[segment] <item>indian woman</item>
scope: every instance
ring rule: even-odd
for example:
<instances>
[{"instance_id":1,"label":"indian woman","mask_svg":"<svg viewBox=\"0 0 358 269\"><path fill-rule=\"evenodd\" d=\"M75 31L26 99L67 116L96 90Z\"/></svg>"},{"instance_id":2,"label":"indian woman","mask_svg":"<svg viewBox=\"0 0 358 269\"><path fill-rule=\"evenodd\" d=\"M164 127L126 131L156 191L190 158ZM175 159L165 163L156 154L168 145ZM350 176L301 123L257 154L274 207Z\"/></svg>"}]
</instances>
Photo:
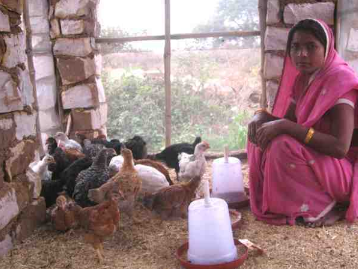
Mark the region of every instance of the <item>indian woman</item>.
<instances>
[{"instance_id":1,"label":"indian woman","mask_svg":"<svg viewBox=\"0 0 358 269\"><path fill-rule=\"evenodd\" d=\"M358 91L358 79L355 73L338 54L334 47L334 37L332 31L324 22L313 19L305 19L293 26L289 32L285 59L280 84L271 114L265 109L258 110L249 124L248 137L248 154L251 210L258 220L277 225L287 224L294 225L300 223L309 226L331 225L337 220L345 217L351 223L358 217L358 161L356 162L358 139L354 131L358 126L358 111L357 107ZM347 211L337 210L337 205L346 205Z\"/></svg>"}]
</instances>

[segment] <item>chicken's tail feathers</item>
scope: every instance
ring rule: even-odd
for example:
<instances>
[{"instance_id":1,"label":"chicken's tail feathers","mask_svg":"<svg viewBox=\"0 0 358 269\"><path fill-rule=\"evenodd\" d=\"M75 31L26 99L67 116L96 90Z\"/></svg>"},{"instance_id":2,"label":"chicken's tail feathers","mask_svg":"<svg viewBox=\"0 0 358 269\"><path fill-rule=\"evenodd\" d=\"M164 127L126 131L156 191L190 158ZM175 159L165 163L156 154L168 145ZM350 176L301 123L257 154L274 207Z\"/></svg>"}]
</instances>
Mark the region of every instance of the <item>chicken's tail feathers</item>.
<instances>
[{"instance_id":1,"label":"chicken's tail feathers","mask_svg":"<svg viewBox=\"0 0 358 269\"><path fill-rule=\"evenodd\" d=\"M193 145L194 149L195 147L195 146L201 142L202 140L200 136L197 136L194 141L192 145Z\"/></svg>"}]
</instances>

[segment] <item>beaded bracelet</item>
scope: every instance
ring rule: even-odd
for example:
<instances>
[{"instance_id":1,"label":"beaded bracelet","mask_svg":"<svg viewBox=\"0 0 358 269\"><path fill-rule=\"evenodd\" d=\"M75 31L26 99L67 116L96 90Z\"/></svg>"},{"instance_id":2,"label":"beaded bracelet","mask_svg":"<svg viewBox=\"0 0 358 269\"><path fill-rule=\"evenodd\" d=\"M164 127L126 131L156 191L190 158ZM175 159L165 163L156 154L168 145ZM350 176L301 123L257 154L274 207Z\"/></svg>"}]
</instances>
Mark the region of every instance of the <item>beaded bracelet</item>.
<instances>
[{"instance_id":1,"label":"beaded bracelet","mask_svg":"<svg viewBox=\"0 0 358 269\"><path fill-rule=\"evenodd\" d=\"M304 143L307 144L309 143L313 136L315 131L313 128L309 128L309 129L304 140Z\"/></svg>"}]
</instances>

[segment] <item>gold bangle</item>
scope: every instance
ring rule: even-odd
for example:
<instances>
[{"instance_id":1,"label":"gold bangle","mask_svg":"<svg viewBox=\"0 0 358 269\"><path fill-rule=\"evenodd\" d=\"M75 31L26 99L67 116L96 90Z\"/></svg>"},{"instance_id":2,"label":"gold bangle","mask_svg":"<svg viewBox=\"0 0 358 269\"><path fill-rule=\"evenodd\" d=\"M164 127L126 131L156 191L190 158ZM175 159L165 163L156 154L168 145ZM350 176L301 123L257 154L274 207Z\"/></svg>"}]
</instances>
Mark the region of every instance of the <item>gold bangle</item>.
<instances>
[{"instance_id":1,"label":"gold bangle","mask_svg":"<svg viewBox=\"0 0 358 269\"><path fill-rule=\"evenodd\" d=\"M254 112L254 116L255 115L265 112L263 113L268 113L267 109L265 108L260 108Z\"/></svg>"},{"instance_id":2,"label":"gold bangle","mask_svg":"<svg viewBox=\"0 0 358 269\"><path fill-rule=\"evenodd\" d=\"M313 136L315 131L314 130L313 128L309 128L309 129L304 140L304 143L307 144L309 143Z\"/></svg>"}]
</instances>

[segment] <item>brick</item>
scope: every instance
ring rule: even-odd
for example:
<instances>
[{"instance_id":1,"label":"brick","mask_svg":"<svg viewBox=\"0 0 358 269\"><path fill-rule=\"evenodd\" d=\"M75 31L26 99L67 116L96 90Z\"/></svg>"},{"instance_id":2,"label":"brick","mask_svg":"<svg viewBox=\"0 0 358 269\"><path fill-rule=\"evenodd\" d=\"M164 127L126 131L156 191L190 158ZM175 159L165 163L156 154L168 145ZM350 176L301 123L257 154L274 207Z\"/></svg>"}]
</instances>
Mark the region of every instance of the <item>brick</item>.
<instances>
[{"instance_id":1,"label":"brick","mask_svg":"<svg viewBox=\"0 0 358 269\"><path fill-rule=\"evenodd\" d=\"M55 12L55 16L62 19L74 17L89 16L91 13L91 9L95 9L95 1L89 0L60 0L56 5Z\"/></svg>"},{"instance_id":2,"label":"brick","mask_svg":"<svg viewBox=\"0 0 358 269\"><path fill-rule=\"evenodd\" d=\"M27 62L27 58L25 54L24 48L26 47L25 42L25 36L23 33L19 33L19 34L7 36L3 36L6 44L6 52L3 57L2 61L2 65L8 68L12 68L18 65L18 64L25 63Z\"/></svg>"},{"instance_id":3,"label":"brick","mask_svg":"<svg viewBox=\"0 0 358 269\"><path fill-rule=\"evenodd\" d=\"M19 14L22 14L23 11L22 6L22 0L0 0L0 4L4 6L8 9L14 11Z\"/></svg>"},{"instance_id":4,"label":"brick","mask_svg":"<svg viewBox=\"0 0 358 269\"><path fill-rule=\"evenodd\" d=\"M301 20L311 18L319 19L325 22L329 25L334 25L334 16L335 4L331 2L323 2L321 3L293 4L289 4L285 7L284 12L284 22L288 24L295 24Z\"/></svg>"},{"instance_id":5,"label":"brick","mask_svg":"<svg viewBox=\"0 0 358 269\"><path fill-rule=\"evenodd\" d=\"M101 104L99 108L95 109L78 109L72 110L71 114L73 118L73 129L75 130L79 130L100 129L107 121L107 104L103 103L105 104Z\"/></svg>"},{"instance_id":6,"label":"brick","mask_svg":"<svg viewBox=\"0 0 358 269\"><path fill-rule=\"evenodd\" d=\"M33 114L29 114L22 112L16 112L15 114L14 112L14 117L16 125L16 137L19 141L23 140L24 137L32 136L36 136L36 116L37 116L35 112Z\"/></svg>"},{"instance_id":7,"label":"brick","mask_svg":"<svg viewBox=\"0 0 358 269\"><path fill-rule=\"evenodd\" d=\"M22 110L23 108L23 104L22 95L19 89L9 73L4 72L0 70L0 113L13 112L11 111Z\"/></svg>"},{"instance_id":8,"label":"brick","mask_svg":"<svg viewBox=\"0 0 358 269\"><path fill-rule=\"evenodd\" d=\"M279 14L280 10L280 4L279 0L268 0L267 3L267 13L266 22L268 25L271 24L275 24L280 22L280 18Z\"/></svg>"},{"instance_id":9,"label":"brick","mask_svg":"<svg viewBox=\"0 0 358 269\"><path fill-rule=\"evenodd\" d=\"M72 57L74 58L62 59L63 58L57 59L57 66L59 70L62 80L62 85L67 85L83 81L92 76L96 74L96 64L94 58L86 58Z\"/></svg>"},{"instance_id":10,"label":"brick","mask_svg":"<svg viewBox=\"0 0 358 269\"><path fill-rule=\"evenodd\" d=\"M264 75L265 79L269 79L278 78L281 76L282 71L284 62L284 58L273 54L271 53L267 53L265 54L264 69Z\"/></svg>"},{"instance_id":11,"label":"brick","mask_svg":"<svg viewBox=\"0 0 358 269\"><path fill-rule=\"evenodd\" d=\"M0 115L0 150L3 149L8 149L14 140L15 140L16 128L14 120L11 114Z\"/></svg>"},{"instance_id":12,"label":"brick","mask_svg":"<svg viewBox=\"0 0 358 269\"><path fill-rule=\"evenodd\" d=\"M51 53L46 54L36 55L35 55L33 59L34 61L34 66L36 71L35 74L36 80L40 80L49 77L53 77L55 73L54 62L53 57Z\"/></svg>"},{"instance_id":13,"label":"brick","mask_svg":"<svg viewBox=\"0 0 358 269\"><path fill-rule=\"evenodd\" d=\"M265 37L265 50L286 50L287 39L288 35L290 29L286 28L283 28L268 26L266 30Z\"/></svg>"},{"instance_id":14,"label":"brick","mask_svg":"<svg viewBox=\"0 0 358 269\"><path fill-rule=\"evenodd\" d=\"M0 222L0 230L1 230L7 226L11 221L14 218L18 215L20 211L17 202L16 193L14 189L7 183L4 183L4 185L0 190L0 217L1 215Z\"/></svg>"},{"instance_id":15,"label":"brick","mask_svg":"<svg viewBox=\"0 0 358 269\"><path fill-rule=\"evenodd\" d=\"M23 241L31 235L35 229L45 222L46 214L46 206L44 198L40 197L39 199L35 200L24 209L21 213L18 220L16 228L15 237L16 241Z\"/></svg>"},{"instance_id":16,"label":"brick","mask_svg":"<svg viewBox=\"0 0 358 269\"><path fill-rule=\"evenodd\" d=\"M9 18L8 14L4 13L0 10L0 32L10 32L10 25Z\"/></svg>"},{"instance_id":17,"label":"brick","mask_svg":"<svg viewBox=\"0 0 358 269\"><path fill-rule=\"evenodd\" d=\"M0 239L0 257L4 256L5 255L14 247L12 239L10 235L8 234L6 234L5 237Z\"/></svg>"},{"instance_id":18,"label":"brick","mask_svg":"<svg viewBox=\"0 0 358 269\"><path fill-rule=\"evenodd\" d=\"M73 35L80 34L84 33L85 29L85 24L83 20L61 20L60 23L63 36L64 35Z\"/></svg>"},{"instance_id":19,"label":"brick","mask_svg":"<svg viewBox=\"0 0 358 269\"><path fill-rule=\"evenodd\" d=\"M54 51L54 55L74 56L81 57L85 57L92 53L94 44L92 43L90 38L80 38L74 39L64 38L60 38L56 40L53 51Z\"/></svg>"}]
</instances>

